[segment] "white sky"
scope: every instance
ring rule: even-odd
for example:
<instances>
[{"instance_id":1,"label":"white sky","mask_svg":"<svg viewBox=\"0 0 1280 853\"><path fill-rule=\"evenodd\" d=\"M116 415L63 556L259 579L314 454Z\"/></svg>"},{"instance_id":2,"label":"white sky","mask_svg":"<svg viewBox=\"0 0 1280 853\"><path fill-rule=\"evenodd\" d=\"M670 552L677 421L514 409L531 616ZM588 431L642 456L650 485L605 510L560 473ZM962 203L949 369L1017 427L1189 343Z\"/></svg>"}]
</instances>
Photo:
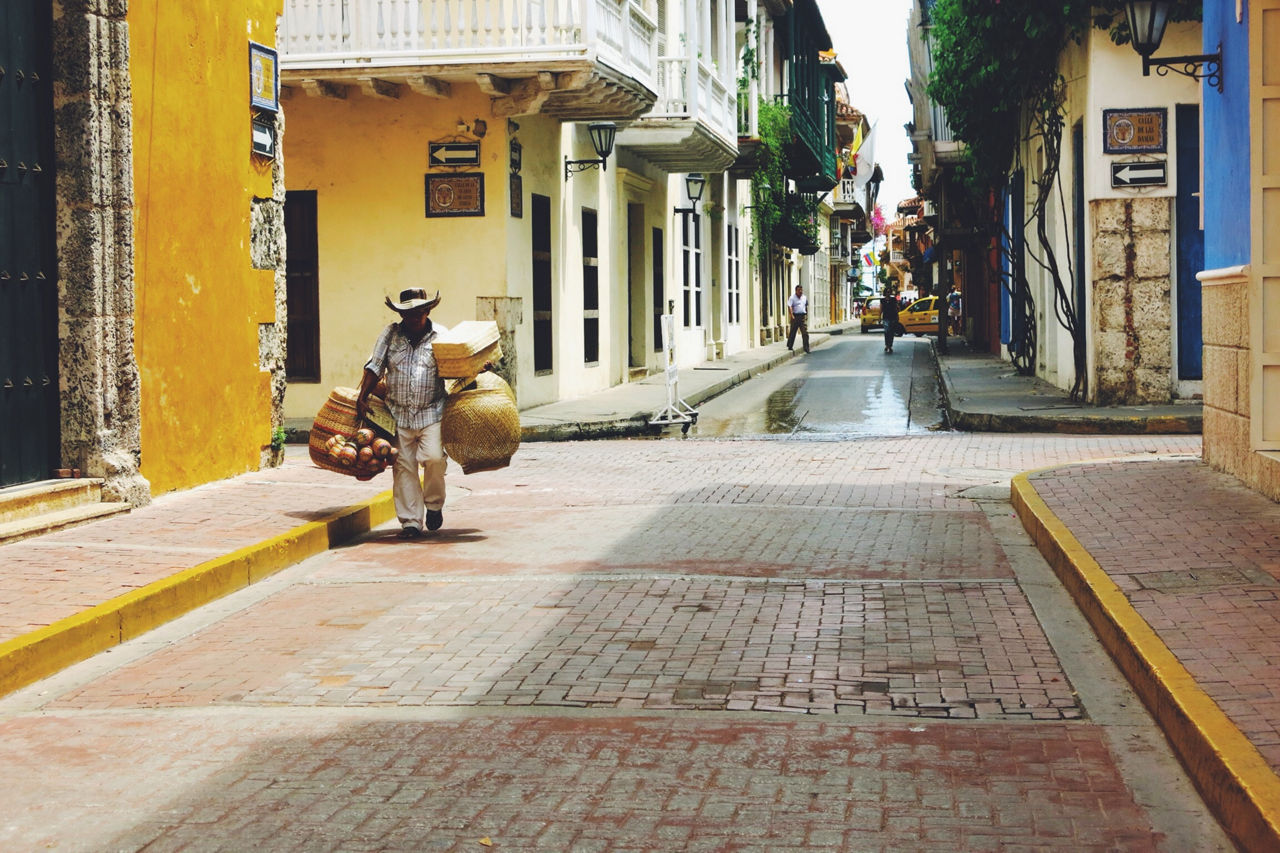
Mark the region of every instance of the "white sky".
<instances>
[{"instance_id":1,"label":"white sky","mask_svg":"<svg viewBox=\"0 0 1280 853\"><path fill-rule=\"evenodd\" d=\"M909 74L906 30L911 0L816 0L840 63L848 76L846 84L852 106L865 114L870 122L878 125L875 159L880 164L884 177L879 196L880 205L888 220L895 218L897 202L917 195L911 186L911 173L907 158L911 148L904 125L913 119L904 84Z\"/></svg>"}]
</instances>

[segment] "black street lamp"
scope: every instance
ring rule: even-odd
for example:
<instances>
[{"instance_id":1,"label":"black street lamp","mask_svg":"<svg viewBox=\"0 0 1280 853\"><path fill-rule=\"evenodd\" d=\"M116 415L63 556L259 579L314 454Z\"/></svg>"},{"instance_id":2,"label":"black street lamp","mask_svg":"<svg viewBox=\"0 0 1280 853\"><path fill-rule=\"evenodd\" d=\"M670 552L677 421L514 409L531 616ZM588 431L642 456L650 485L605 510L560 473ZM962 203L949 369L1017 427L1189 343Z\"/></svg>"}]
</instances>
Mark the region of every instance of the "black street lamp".
<instances>
[{"instance_id":1,"label":"black street lamp","mask_svg":"<svg viewBox=\"0 0 1280 853\"><path fill-rule=\"evenodd\" d=\"M690 201L690 207L686 208L674 208L673 212L684 214L697 212L697 203L701 198L705 187L706 181L705 177L700 173L688 173L685 178L686 192Z\"/></svg>"},{"instance_id":2,"label":"black street lamp","mask_svg":"<svg viewBox=\"0 0 1280 853\"><path fill-rule=\"evenodd\" d=\"M607 158L613 149L616 132L616 125L611 122L596 122L588 125L588 131L598 159L572 160L565 157L565 180L567 181L571 173L595 167L605 170Z\"/></svg>"},{"instance_id":3,"label":"black street lamp","mask_svg":"<svg viewBox=\"0 0 1280 853\"><path fill-rule=\"evenodd\" d=\"M1193 55L1153 58L1152 55L1159 47L1169 20L1171 0L1127 0L1125 7L1134 49L1143 57L1143 76L1149 76L1151 67L1155 67L1158 76L1166 76L1170 71L1199 80L1203 79L1221 93L1223 89L1221 46L1215 54Z\"/></svg>"}]
</instances>

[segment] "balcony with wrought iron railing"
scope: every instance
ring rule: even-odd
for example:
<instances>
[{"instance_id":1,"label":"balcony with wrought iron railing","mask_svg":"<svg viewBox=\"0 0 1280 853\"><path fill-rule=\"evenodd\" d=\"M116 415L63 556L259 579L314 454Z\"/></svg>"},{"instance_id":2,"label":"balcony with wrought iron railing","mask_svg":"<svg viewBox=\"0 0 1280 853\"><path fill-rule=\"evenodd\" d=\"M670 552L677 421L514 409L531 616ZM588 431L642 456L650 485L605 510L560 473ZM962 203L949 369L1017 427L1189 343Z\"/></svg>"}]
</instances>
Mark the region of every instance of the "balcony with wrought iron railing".
<instances>
[{"instance_id":1,"label":"balcony with wrought iron railing","mask_svg":"<svg viewBox=\"0 0 1280 853\"><path fill-rule=\"evenodd\" d=\"M540 111L556 114L578 110L581 117L630 119L651 108L654 96L658 28L639 0L285 0L280 40L282 85L299 85L312 94L323 94L337 86L359 85L372 93L393 96L401 85L437 97L448 96L452 82L476 81L495 99L495 115ZM593 113L587 102L598 104Z\"/></svg>"}]
</instances>

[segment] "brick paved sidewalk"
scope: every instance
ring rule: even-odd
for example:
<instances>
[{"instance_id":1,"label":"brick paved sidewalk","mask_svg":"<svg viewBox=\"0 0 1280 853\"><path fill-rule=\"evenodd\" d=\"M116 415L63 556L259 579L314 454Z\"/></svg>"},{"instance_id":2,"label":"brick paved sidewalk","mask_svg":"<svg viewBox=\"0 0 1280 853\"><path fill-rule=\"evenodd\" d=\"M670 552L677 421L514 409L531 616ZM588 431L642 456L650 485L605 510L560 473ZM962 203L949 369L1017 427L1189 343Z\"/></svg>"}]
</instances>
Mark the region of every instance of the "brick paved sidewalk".
<instances>
[{"instance_id":1,"label":"brick paved sidewalk","mask_svg":"<svg viewBox=\"0 0 1280 853\"><path fill-rule=\"evenodd\" d=\"M1280 828L1280 612L1280 505L1196 460L1167 459L1083 464L1032 473L1026 482L1061 526L1035 518L1035 506L1019 505L1024 521L1180 754L1199 784L1226 797L1218 812L1250 813L1248 820L1273 843ZM1232 802L1231 797L1241 793L1253 802ZM1072 552L1072 536L1087 553Z\"/></svg>"},{"instance_id":2,"label":"brick paved sidewalk","mask_svg":"<svg viewBox=\"0 0 1280 853\"><path fill-rule=\"evenodd\" d=\"M291 448L284 465L161 497L148 506L103 521L0 546L0 694L146 630L192 608L358 534L384 519L389 499L377 499L390 485L390 475L363 482L314 467L303 448Z\"/></svg>"}]
</instances>

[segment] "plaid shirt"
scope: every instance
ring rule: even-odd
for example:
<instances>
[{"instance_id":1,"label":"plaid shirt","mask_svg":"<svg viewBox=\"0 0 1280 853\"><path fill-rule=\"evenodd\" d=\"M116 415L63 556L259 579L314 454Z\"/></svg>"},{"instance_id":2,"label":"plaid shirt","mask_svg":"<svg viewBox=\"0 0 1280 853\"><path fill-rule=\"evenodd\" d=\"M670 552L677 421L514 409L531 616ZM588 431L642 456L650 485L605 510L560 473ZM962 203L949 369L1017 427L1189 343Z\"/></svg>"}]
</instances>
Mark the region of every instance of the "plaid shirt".
<instances>
[{"instance_id":1,"label":"plaid shirt","mask_svg":"<svg viewBox=\"0 0 1280 853\"><path fill-rule=\"evenodd\" d=\"M438 333L447 330L444 326L433 325L415 346L401 331L398 323L392 323L384 329L375 344L373 353L364 368L380 376L385 372L387 381L387 405L399 428L421 429L441 421L446 392L443 380L438 374L431 343Z\"/></svg>"}]
</instances>

